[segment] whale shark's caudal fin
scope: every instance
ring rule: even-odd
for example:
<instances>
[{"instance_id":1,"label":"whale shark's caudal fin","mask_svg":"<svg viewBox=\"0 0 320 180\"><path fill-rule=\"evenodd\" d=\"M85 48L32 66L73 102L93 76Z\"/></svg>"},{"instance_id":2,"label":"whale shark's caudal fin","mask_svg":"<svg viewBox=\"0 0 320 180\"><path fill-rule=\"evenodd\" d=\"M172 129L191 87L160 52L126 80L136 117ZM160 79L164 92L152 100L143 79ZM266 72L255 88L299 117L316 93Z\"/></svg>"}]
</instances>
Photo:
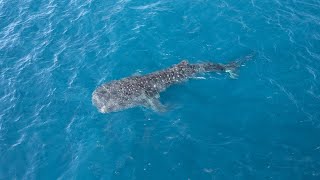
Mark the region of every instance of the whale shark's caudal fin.
<instances>
[{"instance_id":1,"label":"whale shark's caudal fin","mask_svg":"<svg viewBox=\"0 0 320 180\"><path fill-rule=\"evenodd\" d=\"M237 76L236 71L239 67L244 66L245 63L250 60L254 57L254 53L253 53L246 56L240 58L227 64L213 63L208 63L200 64L200 73L201 71L208 72L225 72L229 73L230 77L235 79L238 75Z\"/></svg>"},{"instance_id":2,"label":"whale shark's caudal fin","mask_svg":"<svg viewBox=\"0 0 320 180\"><path fill-rule=\"evenodd\" d=\"M236 61L233 61L227 64L223 65L225 69L223 70L228 73L229 73L230 77L234 79L235 79L239 76L236 74L236 70L240 67L245 65L244 64L248 61L250 61L255 55L255 53L252 53L248 55L235 60Z\"/></svg>"}]
</instances>

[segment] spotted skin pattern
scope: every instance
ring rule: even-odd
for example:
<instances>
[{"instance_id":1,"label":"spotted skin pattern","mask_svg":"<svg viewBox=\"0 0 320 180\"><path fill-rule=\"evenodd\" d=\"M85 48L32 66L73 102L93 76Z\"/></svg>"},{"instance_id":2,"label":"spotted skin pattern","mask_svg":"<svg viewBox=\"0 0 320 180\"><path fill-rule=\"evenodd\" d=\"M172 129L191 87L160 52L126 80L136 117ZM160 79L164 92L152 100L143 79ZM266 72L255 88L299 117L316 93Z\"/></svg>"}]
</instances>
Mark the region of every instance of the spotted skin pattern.
<instances>
[{"instance_id":1,"label":"spotted skin pattern","mask_svg":"<svg viewBox=\"0 0 320 180\"><path fill-rule=\"evenodd\" d=\"M100 113L106 113L115 112L139 106L144 106L152 109L156 111L165 111L165 106L160 103L159 98L160 97L159 93L165 91L169 86L183 82L199 73L210 72L229 72L231 76L233 71L243 63L239 61L235 61L225 65L214 63L207 63L189 64L185 59L178 64L172 66L172 67L145 75L139 76L133 76L109 82L102 85L95 90L92 95L92 101Z\"/></svg>"}]
</instances>

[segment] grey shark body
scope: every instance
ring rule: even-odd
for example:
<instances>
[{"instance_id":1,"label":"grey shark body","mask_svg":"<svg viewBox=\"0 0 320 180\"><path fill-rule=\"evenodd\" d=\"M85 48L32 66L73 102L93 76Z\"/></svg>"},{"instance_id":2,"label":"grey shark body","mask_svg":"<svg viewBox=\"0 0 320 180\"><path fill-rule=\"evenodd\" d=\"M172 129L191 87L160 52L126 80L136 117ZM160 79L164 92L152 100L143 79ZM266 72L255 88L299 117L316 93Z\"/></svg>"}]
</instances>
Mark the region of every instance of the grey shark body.
<instances>
[{"instance_id":1,"label":"grey shark body","mask_svg":"<svg viewBox=\"0 0 320 180\"><path fill-rule=\"evenodd\" d=\"M150 108L156 111L165 111L165 106L159 101L160 93L166 90L169 86L186 81L186 80L195 76L196 74L208 72L228 72L232 76L236 75L232 72L242 64L244 60L234 61L226 65L214 63L206 63L190 64L185 60L173 66L172 67L145 75L137 76L133 76L109 82L102 85L95 90L92 95L92 101L93 103L101 113L107 113L119 111L138 106L142 106ZM251 57L246 57L245 60L249 59Z\"/></svg>"}]
</instances>

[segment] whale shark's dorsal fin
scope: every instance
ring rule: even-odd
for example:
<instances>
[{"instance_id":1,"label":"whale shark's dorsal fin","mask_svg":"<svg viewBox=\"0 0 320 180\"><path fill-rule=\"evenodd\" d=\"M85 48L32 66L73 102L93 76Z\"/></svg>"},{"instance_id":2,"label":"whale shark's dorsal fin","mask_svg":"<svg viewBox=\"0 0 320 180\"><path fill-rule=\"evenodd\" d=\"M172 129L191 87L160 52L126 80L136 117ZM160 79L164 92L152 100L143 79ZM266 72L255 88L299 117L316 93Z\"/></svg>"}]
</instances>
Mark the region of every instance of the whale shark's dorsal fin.
<instances>
[{"instance_id":1,"label":"whale shark's dorsal fin","mask_svg":"<svg viewBox=\"0 0 320 180\"><path fill-rule=\"evenodd\" d=\"M189 64L188 60L182 60L182 61L172 67L185 67L189 65Z\"/></svg>"},{"instance_id":2,"label":"whale shark's dorsal fin","mask_svg":"<svg viewBox=\"0 0 320 180\"><path fill-rule=\"evenodd\" d=\"M189 64L188 60L183 60L177 65L184 65L184 66Z\"/></svg>"}]
</instances>

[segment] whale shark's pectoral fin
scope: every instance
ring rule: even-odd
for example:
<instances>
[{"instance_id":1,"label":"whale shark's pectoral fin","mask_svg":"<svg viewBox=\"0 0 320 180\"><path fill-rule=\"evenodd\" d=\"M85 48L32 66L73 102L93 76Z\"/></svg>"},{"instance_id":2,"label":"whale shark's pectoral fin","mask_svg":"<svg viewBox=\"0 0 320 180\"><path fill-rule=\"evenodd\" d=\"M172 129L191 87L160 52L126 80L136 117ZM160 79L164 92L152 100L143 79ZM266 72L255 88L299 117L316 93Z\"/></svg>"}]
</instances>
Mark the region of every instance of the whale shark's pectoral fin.
<instances>
[{"instance_id":1,"label":"whale shark's pectoral fin","mask_svg":"<svg viewBox=\"0 0 320 180\"><path fill-rule=\"evenodd\" d=\"M238 74L235 73L234 70L228 69L224 72L230 73L229 74L230 78L233 79L237 79L238 78Z\"/></svg>"},{"instance_id":2,"label":"whale shark's pectoral fin","mask_svg":"<svg viewBox=\"0 0 320 180\"><path fill-rule=\"evenodd\" d=\"M162 104L158 98L154 97L149 97L151 98L147 98L144 103L143 105L146 107L151 109L157 112L165 112L166 110L166 106Z\"/></svg>"}]
</instances>

